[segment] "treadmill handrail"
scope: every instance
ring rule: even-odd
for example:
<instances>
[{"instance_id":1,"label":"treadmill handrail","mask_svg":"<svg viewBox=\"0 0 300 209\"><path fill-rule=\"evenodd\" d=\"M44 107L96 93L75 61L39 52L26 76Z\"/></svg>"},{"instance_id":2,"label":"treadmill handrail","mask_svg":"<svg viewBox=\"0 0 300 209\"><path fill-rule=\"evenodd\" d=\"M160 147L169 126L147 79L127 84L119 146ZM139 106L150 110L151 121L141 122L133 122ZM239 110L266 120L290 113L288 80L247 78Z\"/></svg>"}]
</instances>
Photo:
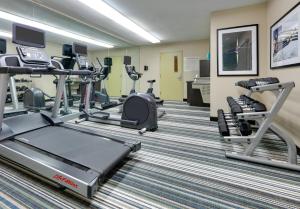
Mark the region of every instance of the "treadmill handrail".
<instances>
[{"instance_id":1,"label":"treadmill handrail","mask_svg":"<svg viewBox=\"0 0 300 209\"><path fill-rule=\"evenodd\" d=\"M43 67L39 68L25 67L17 67L7 66L5 67L0 67L0 74L34 74L53 75L75 75L88 76L93 74L93 72L89 70L72 70L64 69L64 70L53 68L47 68Z\"/></svg>"}]
</instances>

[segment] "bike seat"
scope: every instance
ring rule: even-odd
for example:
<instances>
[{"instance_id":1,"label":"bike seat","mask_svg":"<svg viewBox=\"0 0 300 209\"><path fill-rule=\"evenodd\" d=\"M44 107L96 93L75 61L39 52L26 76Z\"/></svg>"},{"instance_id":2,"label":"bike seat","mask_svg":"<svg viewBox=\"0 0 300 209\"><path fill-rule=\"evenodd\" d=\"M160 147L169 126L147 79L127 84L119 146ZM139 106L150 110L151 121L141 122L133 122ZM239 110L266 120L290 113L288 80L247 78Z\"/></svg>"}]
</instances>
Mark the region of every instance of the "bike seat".
<instances>
[{"instance_id":1,"label":"bike seat","mask_svg":"<svg viewBox=\"0 0 300 209\"><path fill-rule=\"evenodd\" d=\"M157 81L155 80L149 80L146 82L151 83L155 83Z\"/></svg>"}]
</instances>

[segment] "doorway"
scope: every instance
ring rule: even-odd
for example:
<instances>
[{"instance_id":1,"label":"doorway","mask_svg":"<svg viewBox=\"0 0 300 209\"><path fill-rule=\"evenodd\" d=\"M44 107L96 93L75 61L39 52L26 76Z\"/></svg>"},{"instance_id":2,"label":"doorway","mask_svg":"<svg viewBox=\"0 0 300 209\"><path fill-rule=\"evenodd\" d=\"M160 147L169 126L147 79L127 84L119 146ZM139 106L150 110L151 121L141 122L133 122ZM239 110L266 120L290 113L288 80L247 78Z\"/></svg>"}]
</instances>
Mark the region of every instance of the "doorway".
<instances>
[{"instance_id":1,"label":"doorway","mask_svg":"<svg viewBox=\"0 0 300 209\"><path fill-rule=\"evenodd\" d=\"M106 82L106 86L109 96L115 97L119 97L121 96L122 84L122 76L123 64L123 60L121 56L116 56L118 57L112 57L112 60L113 64L111 68L111 72L108 77L108 79Z\"/></svg>"},{"instance_id":2,"label":"doorway","mask_svg":"<svg viewBox=\"0 0 300 209\"><path fill-rule=\"evenodd\" d=\"M160 54L160 97L165 100L169 100L182 101L183 99L183 58L182 51L177 51L173 52L165 52Z\"/></svg>"}]
</instances>

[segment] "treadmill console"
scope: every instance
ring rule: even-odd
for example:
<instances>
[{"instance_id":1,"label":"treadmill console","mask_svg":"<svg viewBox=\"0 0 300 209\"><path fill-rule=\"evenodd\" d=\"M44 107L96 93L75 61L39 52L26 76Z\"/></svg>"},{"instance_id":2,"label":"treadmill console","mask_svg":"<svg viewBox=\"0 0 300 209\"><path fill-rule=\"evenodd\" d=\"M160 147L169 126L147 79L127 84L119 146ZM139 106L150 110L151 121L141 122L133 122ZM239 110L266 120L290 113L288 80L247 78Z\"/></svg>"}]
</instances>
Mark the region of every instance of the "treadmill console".
<instances>
[{"instance_id":1,"label":"treadmill console","mask_svg":"<svg viewBox=\"0 0 300 209\"><path fill-rule=\"evenodd\" d=\"M17 51L22 61L27 64L49 65L51 64L50 59L47 55L43 48L45 48L45 35L44 31L34 28L20 24L13 24L13 43L20 45L21 46L17 46Z\"/></svg>"},{"instance_id":2,"label":"treadmill console","mask_svg":"<svg viewBox=\"0 0 300 209\"><path fill-rule=\"evenodd\" d=\"M39 64L48 65L50 64L50 60L48 56L44 50L42 49L30 47L26 47L20 46L22 47L17 47L17 51L21 59L24 63L31 64Z\"/></svg>"},{"instance_id":3,"label":"treadmill console","mask_svg":"<svg viewBox=\"0 0 300 209\"><path fill-rule=\"evenodd\" d=\"M79 67L79 69L88 69L89 67L89 65L87 57L88 53L87 55L87 46L85 45L80 44L76 43L73 43L73 48L72 46L73 54L77 55L76 56L76 60Z\"/></svg>"},{"instance_id":4,"label":"treadmill console","mask_svg":"<svg viewBox=\"0 0 300 209\"><path fill-rule=\"evenodd\" d=\"M88 67L88 62L87 57L83 56L80 56L78 54L76 59L80 69L87 69Z\"/></svg>"}]
</instances>

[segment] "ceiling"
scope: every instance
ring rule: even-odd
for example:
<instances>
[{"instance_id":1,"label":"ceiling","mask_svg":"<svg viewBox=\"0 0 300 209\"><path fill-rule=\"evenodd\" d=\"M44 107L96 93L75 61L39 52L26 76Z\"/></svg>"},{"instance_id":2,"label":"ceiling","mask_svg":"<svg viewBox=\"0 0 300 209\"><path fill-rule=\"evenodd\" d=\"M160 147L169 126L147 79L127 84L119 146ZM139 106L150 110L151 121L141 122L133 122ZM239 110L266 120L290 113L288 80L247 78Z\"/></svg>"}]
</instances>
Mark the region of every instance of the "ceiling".
<instances>
[{"instance_id":1,"label":"ceiling","mask_svg":"<svg viewBox=\"0 0 300 209\"><path fill-rule=\"evenodd\" d=\"M131 47L131 45L124 41L106 33L98 29L79 22L71 18L68 18L64 15L56 13L46 8L33 3L29 0L1 0L0 11L13 14L21 17L42 23L61 29L65 30L72 33L77 34L107 43L119 48ZM82 43L88 45L88 50L95 50L104 49L103 47L97 46L93 44L87 44L83 42L76 40L68 38L49 32L45 32L47 41L56 43L60 44L77 42ZM0 18L0 31L12 32L12 22L4 19Z\"/></svg>"},{"instance_id":2,"label":"ceiling","mask_svg":"<svg viewBox=\"0 0 300 209\"><path fill-rule=\"evenodd\" d=\"M210 16L211 12L265 2L265 0L104 0L109 4L116 9L159 39L164 43L184 41L205 39L209 38L210 22ZM73 18L81 22L105 32L132 45L139 45L150 44L141 38L105 17L99 14L75 0L31 0L34 2L60 13Z\"/></svg>"},{"instance_id":3,"label":"ceiling","mask_svg":"<svg viewBox=\"0 0 300 209\"><path fill-rule=\"evenodd\" d=\"M265 2L267 0L103 0L159 39L163 43L167 43L205 39L209 38L210 28L210 18L211 12ZM113 45L117 48L126 48L135 46L151 44L137 35L98 13L76 0L1 0L0 10L43 23L78 34L108 43ZM47 41L53 42L61 44L66 43L72 43L75 41L46 31ZM12 22L0 19L0 31L11 31ZM100 50L104 48L87 43L89 50Z\"/></svg>"}]
</instances>

